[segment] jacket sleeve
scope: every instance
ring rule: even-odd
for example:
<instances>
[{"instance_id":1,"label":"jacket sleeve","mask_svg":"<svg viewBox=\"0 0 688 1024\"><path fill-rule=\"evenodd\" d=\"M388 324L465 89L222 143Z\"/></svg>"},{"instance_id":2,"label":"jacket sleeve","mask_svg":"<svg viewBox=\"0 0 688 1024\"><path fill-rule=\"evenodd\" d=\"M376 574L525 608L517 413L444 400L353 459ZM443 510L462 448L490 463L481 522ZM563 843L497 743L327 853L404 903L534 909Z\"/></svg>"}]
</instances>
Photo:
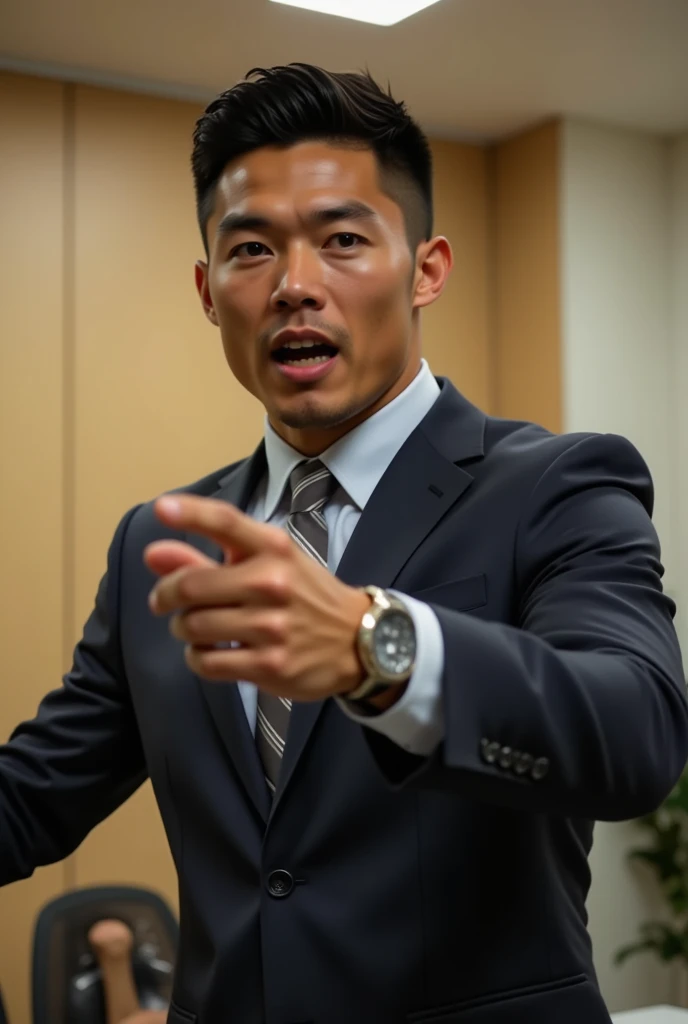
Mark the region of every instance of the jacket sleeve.
<instances>
[{"instance_id":1,"label":"jacket sleeve","mask_svg":"<svg viewBox=\"0 0 688 1024\"><path fill-rule=\"evenodd\" d=\"M441 625L445 651L443 681L444 739L429 758L410 755L383 736L366 729L366 739L382 772L390 784L452 791L463 797L533 811L611 821L638 817L656 808L673 788L688 758L688 705L680 650L673 622L675 605L663 591L659 541L651 519L654 488L646 464L631 443L614 435L595 435L576 442L544 469L532 491L521 516L514 553L515 607L513 624L489 621L432 604Z\"/></svg>"},{"instance_id":2,"label":"jacket sleeve","mask_svg":"<svg viewBox=\"0 0 688 1024\"><path fill-rule=\"evenodd\" d=\"M147 776L143 752L125 678L118 638L118 615L120 560L125 533L135 508L120 522L109 550L107 571L100 583L94 608L75 651L72 668L64 677L62 687L48 694L42 701L34 718L16 727L8 743L0 747L0 886L30 876L37 867L55 862L71 854L92 829L118 807L140 786Z\"/></svg>"}]
</instances>

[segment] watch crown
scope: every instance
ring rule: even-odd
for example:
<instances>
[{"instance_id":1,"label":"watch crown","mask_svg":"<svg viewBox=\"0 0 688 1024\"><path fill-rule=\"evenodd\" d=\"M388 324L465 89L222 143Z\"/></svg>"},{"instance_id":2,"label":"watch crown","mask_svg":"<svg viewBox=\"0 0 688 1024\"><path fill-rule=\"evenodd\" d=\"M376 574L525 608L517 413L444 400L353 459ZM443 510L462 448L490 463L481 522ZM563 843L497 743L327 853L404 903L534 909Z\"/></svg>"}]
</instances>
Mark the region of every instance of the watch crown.
<instances>
[{"instance_id":1,"label":"watch crown","mask_svg":"<svg viewBox=\"0 0 688 1024\"><path fill-rule=\"evenodd\" d=\"M373 629L375 625L376 621L376 617L372 612L368 610L364 614L361 621L362 626L367 629Z\"/></svg>"}]
</instances>

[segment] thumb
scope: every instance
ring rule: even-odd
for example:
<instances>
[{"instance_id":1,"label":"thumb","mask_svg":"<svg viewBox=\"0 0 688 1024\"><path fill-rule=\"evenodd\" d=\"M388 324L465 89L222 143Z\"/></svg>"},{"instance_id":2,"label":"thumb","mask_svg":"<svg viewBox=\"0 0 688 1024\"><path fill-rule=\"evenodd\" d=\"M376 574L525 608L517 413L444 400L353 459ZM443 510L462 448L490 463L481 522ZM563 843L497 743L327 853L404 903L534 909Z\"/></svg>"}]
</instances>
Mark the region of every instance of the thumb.
<instances>
[{"instance_id":1,"label":"thumb","mask_svg":"<svg viewBox=\"0 0 688 1024\"><path fill-rule=\"evenodd\" d=\"M146 565L152 572L159 576L165 576L181 568L192 567L217 567L218 563L200 552L190 545L180 541L172 540L164 540L151 543L144 550L143 558Z\"/></svg>"}]
</instances>

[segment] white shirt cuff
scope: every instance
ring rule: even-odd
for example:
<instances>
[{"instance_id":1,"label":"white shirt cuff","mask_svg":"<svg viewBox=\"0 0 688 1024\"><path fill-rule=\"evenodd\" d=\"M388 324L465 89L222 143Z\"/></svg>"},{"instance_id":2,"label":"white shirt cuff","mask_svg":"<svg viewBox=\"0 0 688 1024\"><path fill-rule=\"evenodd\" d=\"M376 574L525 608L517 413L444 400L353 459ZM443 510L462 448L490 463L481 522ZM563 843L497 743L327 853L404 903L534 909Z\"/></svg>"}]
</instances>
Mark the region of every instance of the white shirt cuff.
<instances>
[{"instance_id":1,"label":"white shirt cuff","mask_svg":"<svg viewBox=\"0 0 688 1024\"><path fill-rule=\"evenodd\" d=\"M338 704L349 718L384 735L406 751L421 756L429 756L441 742L444 732L442 692L442 679L444 667L444 643L440 625L436 615L430 606L398 592L389 591L403 601L413 619L416 632L416 662L413 674L403 695L392 707L378 715L369 716L357 714L344 698L337 698Z\"/></svg>"}]
</instances>

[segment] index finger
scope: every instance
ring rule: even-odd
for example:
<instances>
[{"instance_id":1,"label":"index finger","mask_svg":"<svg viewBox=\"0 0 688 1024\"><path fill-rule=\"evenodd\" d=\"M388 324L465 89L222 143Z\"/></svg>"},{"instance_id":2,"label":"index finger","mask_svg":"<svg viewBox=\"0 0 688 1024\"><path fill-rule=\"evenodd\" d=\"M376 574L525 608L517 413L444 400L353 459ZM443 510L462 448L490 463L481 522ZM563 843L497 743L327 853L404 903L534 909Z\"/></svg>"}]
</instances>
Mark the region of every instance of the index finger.
<instances>
[{"instance_id":1,"label":"index finger","mask_svg":"<svg viewBox=\"0 0 688 1024\"><path fill-rule=\"evenodd\" d=\"M278 528L258 522L231 504L214 499L185 494L164 495L154 502L155 514L161 522L173 528L203 535L225 548L249 556L271 550L280 551L289 543L288 535Z\"/></svg>"}]
</instances>

